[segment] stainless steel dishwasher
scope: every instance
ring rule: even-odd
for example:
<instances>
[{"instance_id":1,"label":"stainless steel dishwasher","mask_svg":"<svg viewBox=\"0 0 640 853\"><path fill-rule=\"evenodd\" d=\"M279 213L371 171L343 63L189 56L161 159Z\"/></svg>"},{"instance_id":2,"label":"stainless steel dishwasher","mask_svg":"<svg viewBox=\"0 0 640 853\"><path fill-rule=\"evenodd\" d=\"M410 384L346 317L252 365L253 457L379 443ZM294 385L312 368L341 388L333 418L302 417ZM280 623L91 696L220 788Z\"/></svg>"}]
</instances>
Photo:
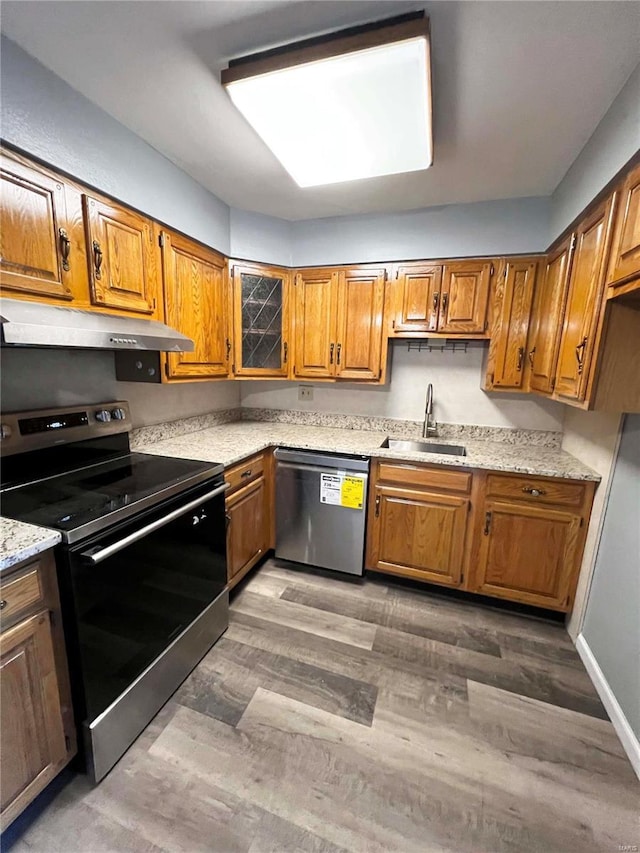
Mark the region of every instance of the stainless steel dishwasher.
<instances>
[{"instance_id":1,"label":"stainless steel dishwasher","mask_svg":"<svg viewBox=\"0 0 640 853\"><path fill-rule=\"evenodd\" d=\"M368 457L339 455L283 449L276 449L275 453L276 465L276 557L356 575L363 575L365 531L369 461Z\"/></svg>"}]
</instances>

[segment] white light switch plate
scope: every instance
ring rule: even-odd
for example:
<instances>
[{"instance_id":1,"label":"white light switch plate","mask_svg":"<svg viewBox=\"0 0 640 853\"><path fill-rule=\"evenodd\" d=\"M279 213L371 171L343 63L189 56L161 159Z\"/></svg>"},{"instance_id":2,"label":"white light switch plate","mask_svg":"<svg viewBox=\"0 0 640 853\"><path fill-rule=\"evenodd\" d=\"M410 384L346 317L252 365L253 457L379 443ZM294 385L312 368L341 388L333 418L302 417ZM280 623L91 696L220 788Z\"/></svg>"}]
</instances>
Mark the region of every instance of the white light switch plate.
<instances>
[{"instance_id":1,"label":"white light switch plate","mask_svg":"<svg viewBox=\"0 0 640 853\"><path fill-rule=\"evenodd\" d=\"M313 387L311 386L300 385L298 392L298 399L301 400L308 401L313 400Z\"/></svg>"}]
</instances>

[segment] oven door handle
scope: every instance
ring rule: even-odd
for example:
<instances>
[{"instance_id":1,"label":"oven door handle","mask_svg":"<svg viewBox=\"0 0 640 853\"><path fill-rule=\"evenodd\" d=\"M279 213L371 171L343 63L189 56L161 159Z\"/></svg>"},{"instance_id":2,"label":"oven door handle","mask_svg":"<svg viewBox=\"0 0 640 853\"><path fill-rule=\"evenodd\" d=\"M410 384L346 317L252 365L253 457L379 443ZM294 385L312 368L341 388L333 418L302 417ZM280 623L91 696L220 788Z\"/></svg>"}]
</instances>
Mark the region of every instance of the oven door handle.
<instances>
[{"instance_id":1,"label":"oven door handle","mask_svg":"<svg viewBox=\"0 0 640 853\"><path fill-rule=\"evenodd\" d=\"M94 553L85 552L80 554L83 559L95 565L100 563L139 540L199 506L205 502L223 493L229 488L230 484L226 483L172 511L166 515L150 523L119 540Z\"/></svg>"}]
</instances>

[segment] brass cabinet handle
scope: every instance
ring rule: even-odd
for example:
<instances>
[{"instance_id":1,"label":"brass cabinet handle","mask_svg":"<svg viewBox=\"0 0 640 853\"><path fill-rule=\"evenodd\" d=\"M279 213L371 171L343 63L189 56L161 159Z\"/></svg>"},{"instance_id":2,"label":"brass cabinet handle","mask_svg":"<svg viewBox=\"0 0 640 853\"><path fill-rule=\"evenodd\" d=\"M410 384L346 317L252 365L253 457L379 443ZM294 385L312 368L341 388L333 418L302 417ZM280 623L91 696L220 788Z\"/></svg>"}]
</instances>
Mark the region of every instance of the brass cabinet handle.
<instances>
[{"instance_id":1,"label":"brass cabinet handle","mask_svg":"<svg viewBox=\"0 0 640 853\"><path fill-rule=\"evenodd\" d=\"M71 242L67 232L64 228L60 227L59 232L60 245L62 257L62 265L64 271L69 271L70 267L69 258L71 246Z\"/></svg>"},{"instance_id":2,"label":"brass cabinet handle","mask_svg":"<svg viewBox=\"0 0 640 853\"><path fill-rule=\"evenodd\" d=\"M525 353L524 347L519 347L518 352L517 366L516 368L518 372L522 371L523 362L524 358L524 351Z\"/></svg>"},{"instance_id":3,"label":"brass cabinet handle","mask_svg":"<svg viewBox=\"0 0 640 853\"><path fill-rule=\"evenodd\" d=\"M534 364L534 356L536 351L536 347L535 346L528 352L528 357L531 368L533 368Z\"/></svg>"},{"instance_id":4,"label":"brass cabinet handle","mask_svg":"<svg viewBox=\"0 0 640 853\"><path fill-rule=\"evenodd\" d=\"M287 365L288 359L288 343L285 341L283 345L283 363Z\"/></svg>"},{"instance_id":5,"label":"brass cabinet handle","mask_svg":"<svg viewBox=\"0 0 640 853\"><path fill-rule=\"evenodd\" d=\"M330 345L330 365L333 365L334 361L334 350L335 346L333 342Z\"/></svg>"},{"instance_id":6,"label":"brass cabinet handle","mask_svg":"<svg viewBox=\"0 0 640 853\"><path fill-rule=\"evenodd\" d=\"M524 486L522 489L523 492L531 495L535 497L542 496L546 495L546 490L533 487Z\"/></svg>"},{"instance_id":7,"label":"brass cabinet handle","mask_svg":"<svg viewBox=\"0 0 640 853\"><path fill-rule=\"evenodd\" d=\"M94 258L95 278L100 280L101 276L101 268L103 260L103 254L99 242L96 240L94 240L92 245L93 245Z\"/></svg>"},{"instance_id":8,"label":"brass cabinet handle","mask_svg":"<svg viewBox=\"0 0 640 853\"><path fill-rule=\"evenodd\" d=\"M338 342L337 347L337 364L340 365L341 361L341 354L342 344Z\"/></svg>"},{"instance_id":9,"label":"brass cabinet handle","mask_svg":"<svg viewBox=\"0 0 640 853\"><path fill-rule=\"evenodd\" d=\"M230 354L231 348L231 342L229 338L227 338L226 341L226 360L228 363Z\"/></svg>"},{"instance_id":10,"label":"brass cabinet handle","mask_svg":"<svg viewBox=\"0 0 640 853\"><path fill-rule=\"evenodd\" d=\"M242 478L246 478L251 476L252 474L252 469L247 469L246 471L242 472L241 477Z\"/></svg>"},{"instance_id":11,"label":"brass cabinet handle","mask_svg":"<svg viewBox=\"0 0 640 853\"><path fill-rule=\"evenodd\" d=\"M381 499L380 495L377 495L375 501L375 516L379 518L380 512L380 507Z\"/></svg>"},{"instance_id":12,"label":"brass cabinet handle","mask_svg":"<svg viewBox=\"0 0 640 853\"><path fill-rule=\"evenodd\" d=\"M434 313L437 312L439 301L439 296L440 296L439 292L435 292L433 298L433 309Z\"/></svg>"},{"instance_id":13,"label":"brass cabinet handle","mask_svg":"<svg viewBox=\"0 0 640 853\"><path fill-rule=\"evenodd\" d=\"M447 308L448 298L448 294L446 291L442 296L442 312L445 313Z\"/></svg>"},{"instance_id":14,"label":"brass cabinet handle","mask_svg":"<svg viewBox=\"0 0 640 853\"><path fill-rule=\"evenodd\" d=\"M489 535L491 527L492 516L492 512L488 511L485 515L484 535L487 536Z\"/></svg>"},{"instance_id":15,"label":"brass cabinet handle","mask_svg":"<svg viewBox=\"0 0 640 853\"><path fill-rule=\"evenodd\" d=\"M585 336L580 344L576 346L575 351L576 357L578 364L578 375L582 374L584 367L584 358L585 350L588 338Z\"/></svg>"}]
</instances>

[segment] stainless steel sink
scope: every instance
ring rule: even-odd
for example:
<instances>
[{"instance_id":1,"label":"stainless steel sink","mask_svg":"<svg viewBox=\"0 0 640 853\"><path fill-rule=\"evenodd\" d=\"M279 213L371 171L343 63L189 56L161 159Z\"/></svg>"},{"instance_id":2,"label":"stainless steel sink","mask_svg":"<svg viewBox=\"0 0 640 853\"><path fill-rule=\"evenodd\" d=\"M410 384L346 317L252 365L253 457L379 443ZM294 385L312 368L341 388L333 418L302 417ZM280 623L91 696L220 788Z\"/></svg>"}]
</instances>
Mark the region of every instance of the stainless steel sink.
<instances>
[{"instance_id":1,"label":"stainless steel sink","mask_svg":"<svg viewBox=\"0 0 640 853\"><path fill-rule=\"evenodd\" d=\"M416 440L400 440L387 437L381 445L382 448L387 448L396 450L425 453L434 453L459 456L466 456L466 447L459 445L445 444Z\"/></svg>"}]
</instances>

